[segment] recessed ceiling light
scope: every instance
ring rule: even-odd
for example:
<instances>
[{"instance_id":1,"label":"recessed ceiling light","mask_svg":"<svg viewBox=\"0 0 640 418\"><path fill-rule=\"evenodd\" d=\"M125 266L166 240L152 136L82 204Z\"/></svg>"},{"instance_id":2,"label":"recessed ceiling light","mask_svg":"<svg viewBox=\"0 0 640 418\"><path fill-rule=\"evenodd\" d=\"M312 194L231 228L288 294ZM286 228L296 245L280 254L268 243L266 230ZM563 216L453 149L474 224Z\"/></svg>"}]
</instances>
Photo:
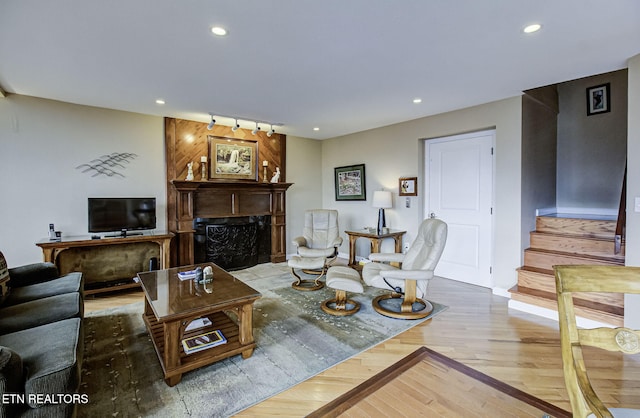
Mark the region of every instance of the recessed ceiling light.
<instances>
[{"instance_id":1,"label":"recessed ceiling light","mask_svg":"<svg viewBox=\"0 0 640 418\"><path fill-rule=\"evenodd\" d=\"M154 102L159 105L164 105L165 103L166 102L162 99L158 99Z\"/></svg>"},{"instance_id":2,"label":"recessed ceiling light","mask_svg":"<svg viewBox=\"0 0 640 418\"><path fill-rule=\"evenodd\" d=\"M314 131L318 131L321 129L318 127L314 127L313 129Z\"/></svg>"},{"instance_id":3,"label":"recessed ceiling light","mask_svg":"<svg viewBox=\"0 0 640 418\"><path fill-rule=\"evenodd\" d=\"M422 102L422 99L420 98L414 98L413 101L413 103L418 104Z\"/></svg>"},{"instance_id":4,"label":"recessed ceiling light","mask_svg":"<svg viewBox=\"0 0 640 418\"><path fill-rule=\"evenodd\" d=\"M538 31L541 29L541 25L539 24L532 24L527 26L523 29L524 34L525 33L533 33Z\"/></svg>"},{"instance_id":5,"label":"recessed ceiling light","mask_svg":"<svg viewBox=\"0 0 640 418\"><path fill-rule=\"evenodd\" d=\"M219 36L223 36L227 35L227 30L222 27L216 26L215 26L211 28L211 32L216 35Z\"/></svg>"}]
</instances>

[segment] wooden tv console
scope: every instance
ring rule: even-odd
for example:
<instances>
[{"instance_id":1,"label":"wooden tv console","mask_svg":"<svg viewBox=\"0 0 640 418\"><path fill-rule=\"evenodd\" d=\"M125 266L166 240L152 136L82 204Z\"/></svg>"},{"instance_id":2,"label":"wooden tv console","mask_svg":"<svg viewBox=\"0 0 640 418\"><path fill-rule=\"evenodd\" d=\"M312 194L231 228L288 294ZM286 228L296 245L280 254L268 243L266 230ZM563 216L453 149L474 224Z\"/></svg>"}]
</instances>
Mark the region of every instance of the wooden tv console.
<instances>
[{"instance_id":1,"label":"wooden tv console","mask_svg":"<svg viewBox=\"0 0 640 418\"><path fill-rule=\"evenodd\" d=\"M149 259L158 258L158 269L168 268L170 264L170 244L174 234L170 232L157 231L153 233L146 232L142 235L132 235L112 237L102 236L96 240L89 236L74 236L62 237L60 241L44 239L35 244L42 249L44 261L53 262L58 268L61 275L74 271L81 271L84 277L85 287L85 294L91 294L140 286L132 280L140 272L149 270Z\"/></svg>"}]
</instances>

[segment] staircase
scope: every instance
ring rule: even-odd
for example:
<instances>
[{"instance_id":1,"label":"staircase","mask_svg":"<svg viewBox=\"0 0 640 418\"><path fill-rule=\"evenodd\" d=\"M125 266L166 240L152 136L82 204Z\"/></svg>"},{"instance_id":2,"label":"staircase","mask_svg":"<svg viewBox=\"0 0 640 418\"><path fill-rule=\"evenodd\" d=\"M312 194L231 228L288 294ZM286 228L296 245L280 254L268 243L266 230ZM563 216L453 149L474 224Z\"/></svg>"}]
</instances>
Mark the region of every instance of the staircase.
<instances>
[{"instance_id":1,"label":"staircase","mask_svg":"<svg viewBox=\"0 0 640 418\"><path fill-rule=\"evenodd\" d=\"M536 217L536 230L530 233L530 248L525 250L524 265L518 269L518 284L510 290L512 300L535 306L557 311L557 307L553 266L563 264L624 265L625 261L624 251L625 247L623 240L619 253L615 253L616 217L599 217L592 219L576 215L555 214ZM577 314L585 318L616 326L622 326L624 317L624 302L623 295L603 293L574 298Z\"/></svg>"}]
</instances>

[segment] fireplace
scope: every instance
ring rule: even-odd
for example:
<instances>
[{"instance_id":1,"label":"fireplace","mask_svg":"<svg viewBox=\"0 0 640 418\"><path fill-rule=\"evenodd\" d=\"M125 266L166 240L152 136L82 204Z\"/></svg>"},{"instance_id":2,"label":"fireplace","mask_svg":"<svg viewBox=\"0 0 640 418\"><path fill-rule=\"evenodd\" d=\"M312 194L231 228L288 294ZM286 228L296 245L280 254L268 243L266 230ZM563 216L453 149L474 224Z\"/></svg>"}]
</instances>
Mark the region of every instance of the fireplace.
<instances>
[{"instance_id":1,"label":"fireplace","mask_svg":"<svg viewBox=\"0 0 640 418\"><path fill-rule=\"evenodd\" d=\"M240 181L236 182L186 181L172 180L174 199L169 201L168 213L173 215L169 223L169 228L175 235L172 245L172 266L190 265L207 259L207 251L218 260L223 260L232 257L228 254L219 254L219 250L226 247L228 237L234 235L247 236L255 227L257 235L256 239L258 264L264 262L280 263L286 260L286 208L285 193L292 183L275 183ZM207 228L211 237L218 237L223 244L207 244ZM251 255L239 257L248 259L255 256ZM225 269L223 261L213 261L220 264ZM239 261L231 260L230 265ZM244 238L237 241L248 240Z\"/></svg>"},{"instance_id":2,"label":"fireplace","mask_svg":"<svg viewBox=\"0 0 640 418\"><path fill-rule=\"evenodd\" d=\"M269 262L271 254L271 216L246 216L244 217L205 218L198 218L194 220L194 261L197 263L212 262L229 271L250 267L257 264Z\"/></svg>"}]
</instances>

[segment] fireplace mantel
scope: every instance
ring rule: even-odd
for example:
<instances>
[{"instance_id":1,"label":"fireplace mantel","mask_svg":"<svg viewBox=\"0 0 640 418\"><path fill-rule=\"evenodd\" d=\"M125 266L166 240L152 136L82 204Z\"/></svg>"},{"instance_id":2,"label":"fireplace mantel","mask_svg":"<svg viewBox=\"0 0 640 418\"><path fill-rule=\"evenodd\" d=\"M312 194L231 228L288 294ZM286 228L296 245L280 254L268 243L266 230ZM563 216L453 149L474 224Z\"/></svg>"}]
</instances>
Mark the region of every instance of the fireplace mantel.
<instances>
[{"instance_id":1,"label":"fireplace mantel","mask_svg":"<svg viewBox=\"0 0 640 418\"><path fill-rule=\"evenodd\" d=\"M193 181L174 180L170 181L176 192L176 219L170 221L170 228L176 235L178 265L188 265L194 263L194 232L193 221L197 218L216 218L267 215L271 215L271 262L281 262L286 260L286 207L285 192L293 183L241 182Z\"/></svg>"}]
</instances>

